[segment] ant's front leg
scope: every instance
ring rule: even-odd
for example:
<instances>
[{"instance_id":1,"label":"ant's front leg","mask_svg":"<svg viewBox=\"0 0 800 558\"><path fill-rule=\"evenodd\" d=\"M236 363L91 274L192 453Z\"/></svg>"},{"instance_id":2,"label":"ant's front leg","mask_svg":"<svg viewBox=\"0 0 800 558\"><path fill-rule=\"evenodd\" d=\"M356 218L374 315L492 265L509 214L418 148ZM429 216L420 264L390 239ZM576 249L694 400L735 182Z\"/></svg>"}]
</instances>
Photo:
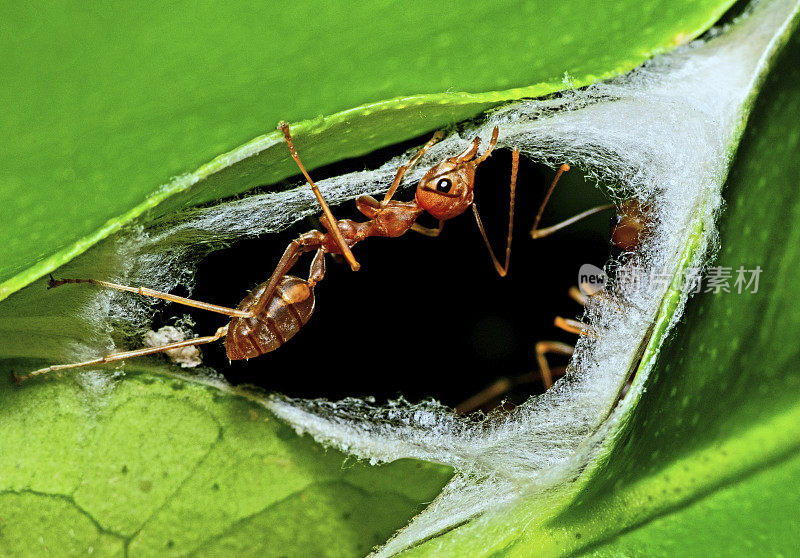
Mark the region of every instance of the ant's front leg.
<instances>
[{"instance_id":1,"label":"ant's front leg","mask_svg":"<svg viewBox=\"0 0 800 558\"><path fill-rule=\"evenodd\" d=\"M391 200L399 186L403 177L407 171L415 165L434 144L443 138L443 132L440 130L435 132L431 139L409 160L409 162L399 167L395 177L389 189L385 195L382 203L385 204Z\"/></svg>"},{"instance_id":2,"label":"ant's front leg","mask_svg":"<svg viewBox=\"0 0 800 558\"><path fill-rule=\"evenodd\" d=\"M436 228L429 227L425 227L416 223L411 226L411 230L425 236L433 237L437 237L441 234L445 222L440 219L439 224Z\"/></svg>"},{"instance_id":3,"label":"ant's front leg","mask_svg":"<svg viewBox=\"0 0 800 558\"><path fill-rule=\"evenodd\" d=\"M537 213L530 234L533 239L537 239L542 238L585 218L595 214L615 207L614 204L606 204L594 207L559 223L545 228L539 229L539 224L546 206L562 174L570 170L570 166L566 163L561 165L548 189Z\"/></svg>"}]
</instances>

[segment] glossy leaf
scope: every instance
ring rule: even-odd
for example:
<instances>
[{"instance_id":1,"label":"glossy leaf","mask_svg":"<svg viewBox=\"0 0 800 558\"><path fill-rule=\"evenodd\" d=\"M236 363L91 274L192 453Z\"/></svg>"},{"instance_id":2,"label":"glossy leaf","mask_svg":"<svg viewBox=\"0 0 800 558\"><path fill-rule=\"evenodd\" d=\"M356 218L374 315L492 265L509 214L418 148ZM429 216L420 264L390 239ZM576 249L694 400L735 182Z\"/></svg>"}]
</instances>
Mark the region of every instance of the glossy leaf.
<instances>
[{"instance_id":1,"label":"glossy leaf","mask_svg":"<svg viewBox=\"0 0 800 558\"><path fill-rule=\"evenodd\" d=\"M435 497L452 472L443 466L407 460L376 468L349 461L339 452L322 448L307 437L299 437L252 399L213 387L159 375L129 373L113 388L99 381L92 389L69 381L47 381L11 389L6 367L0 382L3 398L0 416L5 427L0 440L0 538L4 555L23 555L57 551L62 555L181 555L201 551L213 555L223 551L251 555L291 554L295 548L316 556L363 555L386 538Z\"/></svg>"},{"instance_id":2,"label":"glossy leaf","mask_svg":"<svg viewBox=\"0 0 800 558\"><path fill-rule=\"evenodd\" d=\"M277 118L301 119L322 112L323 115L358 103L417 92L420 96L379 102L328 118L305 121L294 128L310 167L353 156L471 115L499 100L548 93L561 87L565 68L578 85L628 69L651 53L691 37L711 23L728 3L649 5L647 11L622 9L581 23L581 34L567 33L576 24L555 8L542 8L522 29L492 47L492 65L467 64L478 56L477 51L459 50L461 73L447 82L474 94L441 93L439 73L424 77L407 72L402 58L384 75L363 59L356 60L365 75L356 89L345 88L346 71L327 84L304 82L314 71L297 72L289 100L262 95L286 69L281 65L272 75L251 58L262 62L288 44L300 49L307 34L319 36L319 26L276 37L250 28L239 29L253 45L247 52L235 52L230 26L215 24L208 37L229 46L218 54L196 37L205 37L180 25L178 12L164 14L166 24L139 32L129 20L141 21L146 14L105 19L92 39L116 40L127 32L130 46L110 53L107 67L134 60L139 48L146 45L155 55L142 66L120 74L102 110L125 108L112 123L88 102L82 119L39 102L41 121L30 117L30 132L8 149L16 165L4 168L14 203L0 233L27 241L8 241L0 298L81 251L152 206L157 214L277 181L294 172L275 133L258 139L159 190L170 176L195 169L212 156L270 128ZM403 462L375 469L362 464L342 468L343 454L327 452L269 418L261 407L238 395L167 377L130 374L106 393L55 379L14 390L4 383L3 422L16 428L0 437L0 527L10 549L30 549L37 543L82 553L90 547L100 554L190 552L201 547L211 554L227 551L362 554L381 542L436 494L450 471L432 465ZM393 33L376 33L375 44L398 40L395 26L412 34L383 56L413 50L430 33L424 11L409 11L421 19L391 26ZM217 69L196 84L178 71L199 56L220 57L208 66ZM469 32L500 24L482 11L457 14L462 36L465 17L475 17ZM345 14L374 31L378 26L372 10ZM58 126L43 150L38 143L37 126ZM175 44L198 42L186 51L164 50L164 33ZM608 534L600 529L571 547L581 547ZM72 38L79 25L51 34L54 40ZM39 188L43 167L58 187ZM565 41L552 51L555 62L540 54L557 39ZM502 13L510 25L521 18L514 10ZM252 77L245 73L249 63L265 70ZM145 96L142 106L118 92ZM362 41L357 51L380 60ZM76 200L92 199L91 212L78 206ZM95 60L81 61L84 80ZM329 55L317 42L304 48ZM424 552L442 541L432 541L417 550ZM31 59L48 49L28 49ZM632 518L651 518L648 508ZM441 55L429 62L440 71ZM567 538L588 531L566 530ZM19 114L36 112L33 107L21 108ZM52 71L58 60L40 71Z\"/></svg>"},{"instance_id":3,"label":"glossy leaf","mask_svg":"<svg viewBox=\"0 0 800 558\"><path fill-rule=\"evenodd\" d=\"M0 184L5 202L0 214L0 241L4 247L0 273L0 300L52 270L155 206L158 213L231 195L297 173L273 127L281 119L292 121L309 168L369 152L476 114L497 102L528 96L539 96L632 69L652 54L687 41L709 27L733 1L621 3L598 8L593 2L542 1L529 4L462 2L457 10L442 10L440 3L418 0L403 3L373 2L344 6L323 2L297 3L287 6L238 2L225 4L170 3L170 7L63 4L40 6L6 5L0 23L0 71L6 84L0 90L0 126L7 132L0 153Z\"/></svg>"}]
</instances>

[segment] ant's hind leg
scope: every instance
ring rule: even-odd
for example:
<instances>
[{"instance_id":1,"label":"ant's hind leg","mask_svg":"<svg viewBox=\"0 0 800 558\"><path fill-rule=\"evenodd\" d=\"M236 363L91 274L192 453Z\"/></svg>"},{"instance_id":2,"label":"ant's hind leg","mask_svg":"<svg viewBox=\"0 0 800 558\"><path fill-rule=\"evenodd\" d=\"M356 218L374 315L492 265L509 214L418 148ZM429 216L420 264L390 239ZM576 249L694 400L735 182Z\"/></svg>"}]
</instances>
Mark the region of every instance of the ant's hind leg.
<instances>
[{"instance_id":1,"label":"ant's hind leg","mask_svg":"<svg viewBox=\"0 0 800 558\"><path fill-rule=\"evenodd\" d=\"M590 300L590 295L585 294L579 287L573 286L568 289L568 295L575 301L579 304L584 307L588 305Z\"/></svg>"},{"instance_id":2,"label":"ant's hind leg","mask_svg":"<svg viewBox=\"0 0 800 558\"><path fill-rule=\"evenodd\" d=\"M232 317L249 317L248 313L235 309L216 305L182 297L158 291L143 286L134 287L93 279L54 279L51 274L47 289L55 288L65 284L76 284L85 283L113 289L161 299L180 304L213 312L226 315Z\"/></svg>"},{"instance_id":3,"label":"ant's hind leg","mask_svg":"<svg viewBox=\"0 0 800 558\"><path fill-rule=\"evenodd\" d=\"M214 335L205 337L201 337L154 347L140 349L117 353L96 359L78 363L55 365L37 370L25 375L19 376L13 373L13 380L18 384L31 378L53 371L104 364L131 358L165 352L174 349L210 343L218 340L227 334L228 326L227 325L218 329Z\"/></svg>"}]
</instances>

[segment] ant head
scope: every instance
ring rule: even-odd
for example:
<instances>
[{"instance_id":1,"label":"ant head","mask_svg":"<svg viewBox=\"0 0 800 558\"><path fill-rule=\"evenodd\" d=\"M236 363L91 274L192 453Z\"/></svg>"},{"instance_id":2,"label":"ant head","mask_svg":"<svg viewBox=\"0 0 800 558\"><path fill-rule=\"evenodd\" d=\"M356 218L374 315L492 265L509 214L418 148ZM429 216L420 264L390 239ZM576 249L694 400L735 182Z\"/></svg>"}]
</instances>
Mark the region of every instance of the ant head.
<instances>
[{"instance_id":1,"label":"ant head","mask_svg":"<svg viewBox=\"0 0 800 558\"><path fill-rule=\"evenodd\" d=\"M468 148L462 153L456 157L449 158L431 168L420 181L416 191L415 200L420 207L439 220L446 220L462 214L473 202L473 192L477 167L490 155L498 140L499 129L495 126L488 149L481 157L477 156L480 138L476 137Z\"/></svg>"},{"instance_id":2,"label":"ant head","mask_svg":"<svg viewBox=\"0 0 800 558\"><path fill-rule=\"evenodd\" d=\"M648 211L636 198L623 202L618 209L618 215L612 222L612 241L615 246L624 251L631 251L638 247L643 237L647 233L649 219L647 215Z\"/></svg>"}]
</instances>

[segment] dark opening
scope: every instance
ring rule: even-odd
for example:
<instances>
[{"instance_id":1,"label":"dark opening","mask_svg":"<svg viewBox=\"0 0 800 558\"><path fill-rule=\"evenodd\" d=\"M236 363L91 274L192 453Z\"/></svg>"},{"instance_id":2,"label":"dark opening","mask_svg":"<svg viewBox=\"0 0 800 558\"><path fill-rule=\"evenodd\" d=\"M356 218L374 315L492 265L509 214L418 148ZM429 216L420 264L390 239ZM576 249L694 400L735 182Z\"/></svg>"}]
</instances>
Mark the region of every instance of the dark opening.
<instances>
[{"instance_id":1,"label":"dark opening","mask_svg":"<svg viewBox=\"0 0 800 558\"><path fill-rule=\"evenodd\" d=\"M222 344L203 347L204 362L226 376L233 384L248 383L296 397L339 399L350 396L375 396L379 402L402 395L411 402L431 397L453 407L503 377L516 377L538 371L534 350L535 341L553 339L573 344L577 337L553 327L554 316L579 317L583 309L568 297L567 289L577 283L577 272L583 262L602 266L610 254L608 211L546 238L533 241L528 234L545 190L555 171L522 159L519 171L514 239L510 272L504 279L496 274L470 211L448 222L438 239L412 233L397 239L370 238L353 249L363 268L357 273L328 257L328 275L316 288L316 311L309 323L280 349L248 361L228 362ZM307 220L282 233L245 241L210 255L197 268L193 298L235 307L249 289L268 279L290 239L316 225ZM476 202L498 257L504 252L508 210L508 188L511 158L509 150L499 150L479 168L476 186ZM595 187L584 182L580 169L574 169L561 180L541 224L545 226L607 201ZM223 316L193 311L197 333L212 332L226 321ZM540 381L520 385L505 396L513 405L544 389ZM327 168L311 174L321 178L372 164L370 159ZM352 202L333 208L336 217L363 220ZM291 274L306 278L311 256L306 254ZM553 367L565 366L566 358L552 357ZM411 199L413 190L399 192L397 199ZM419 222L431 227L436 223L425 216ZM183 308L164 309L182 316Z\"/></svg>"}]
</instances>

